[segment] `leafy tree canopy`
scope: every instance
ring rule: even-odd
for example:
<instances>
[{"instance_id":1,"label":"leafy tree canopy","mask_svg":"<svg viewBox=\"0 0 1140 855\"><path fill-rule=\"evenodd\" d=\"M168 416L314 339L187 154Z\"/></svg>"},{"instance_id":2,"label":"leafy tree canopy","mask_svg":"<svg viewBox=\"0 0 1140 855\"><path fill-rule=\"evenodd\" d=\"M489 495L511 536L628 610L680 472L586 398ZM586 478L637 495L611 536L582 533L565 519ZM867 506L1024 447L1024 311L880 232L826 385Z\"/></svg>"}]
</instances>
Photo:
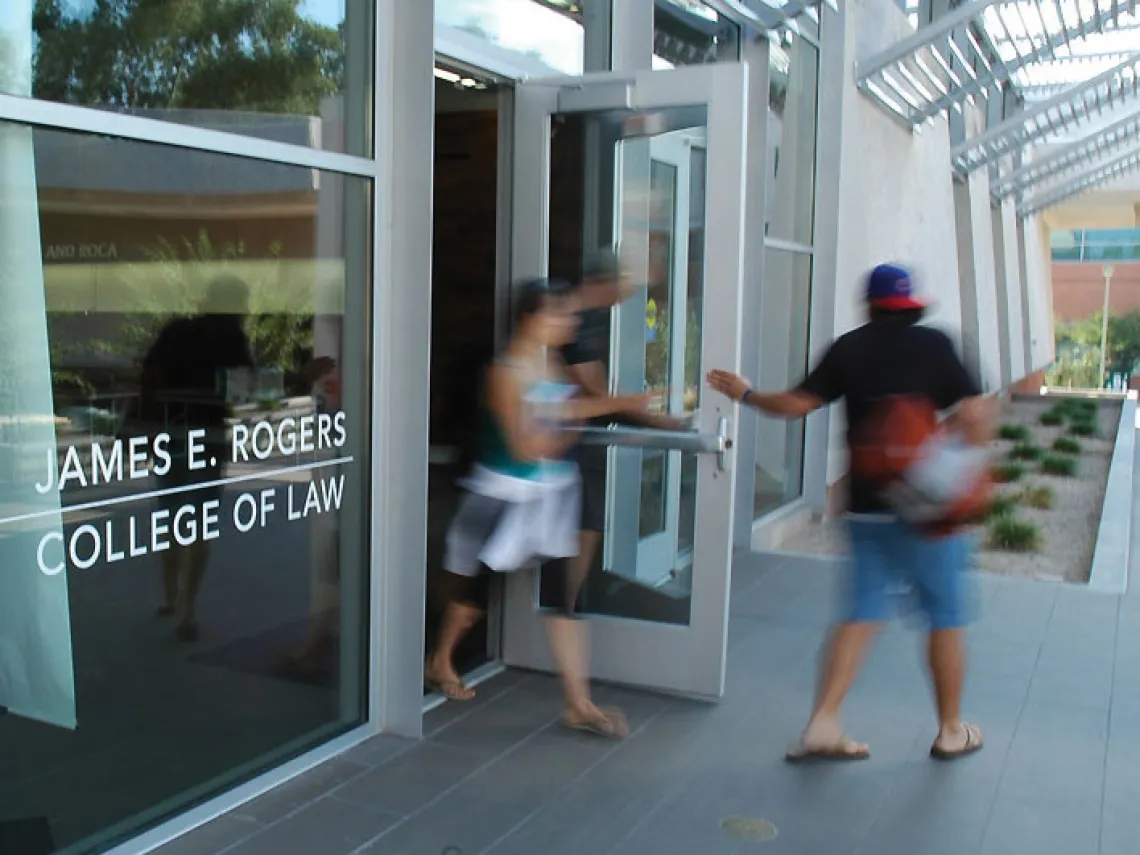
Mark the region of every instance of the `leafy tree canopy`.
<instances>
[{"instance_id":1,"label":"leafy tree canopy","mask_svg":"<svg viewBox=\"0 0 1140 855\"><path fill-rule=\"evenodd\" d=\"M1130 373L1140 360L1140 310L1133 310L1124 315L1109 315L1106 366L1107 371ZM1102 313L1098 312L1080 321L1069 322L1057 321L1055 324L1057 351L1075 350L1086 352L1091 349L1099 351L1102 332Z\"/></svg>"},{"instance_id":2,"label":"leafy tree canopy","mask_svg":"<svg viewBox=\"0 0 1140 855\"><path fill-rule=\"evenodd\" d=\"M90 10L78 15L70 11L66 0L36 0L33 24L37 42L34 63L34 95L41 99L118 109L161 108L244 110L284 114L317 115L321 99L342 90L344 67L342 31L307 20L298 10L299 0L95 0Z\"/></svg>"}]
</instances>

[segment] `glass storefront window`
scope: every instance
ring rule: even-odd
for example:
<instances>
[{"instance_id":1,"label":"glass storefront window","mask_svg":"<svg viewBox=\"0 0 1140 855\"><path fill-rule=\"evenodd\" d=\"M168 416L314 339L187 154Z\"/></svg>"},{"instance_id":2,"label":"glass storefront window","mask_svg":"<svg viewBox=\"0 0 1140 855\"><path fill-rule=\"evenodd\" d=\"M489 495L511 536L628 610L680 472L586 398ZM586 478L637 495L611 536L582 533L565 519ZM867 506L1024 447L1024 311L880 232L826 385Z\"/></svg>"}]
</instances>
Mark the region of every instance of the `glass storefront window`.
<instances>
[{"instance_id":1,"label":"glass storefront window","mask_svg":"<svg viewBox=\"0 0 1140 855\"><path fill-rule=\"evenodd\" d=\"M654 68L665 69L686 65L694 65L739 60L740 53L738 25L722 16L701 0L656 0L654 11Z\"/></svg>"},{"instance_id":2,"label":"glass storefront window","mask_svg":"<svg viewBox=\"0 0 1140 855\"><path fill-rule=\"evenodd\" d=\"M757 375L757 388L770 389L790 388L802 380L808 368L809 321L813 259L811 255L768 248L765 252L760 328L765 332L761 342L761 355ZM758 518L802 494L805 423L803 419L790 421L760 419L757 428L757 455L754 517Z\"/></svg>"},{"instance_id":3,"label":"glass storefront window","mask_svg":"<svg viewBox=\"0 0 1140 855\"><path fill-rule=\"evenodd\" d=\"M435 0L435 13L437 45L450 39L476 38L484 43L485 48L501 51L514 62L532 62L539 73L544 69L567 74L583 74L585 59L585 28L582 20L586 6L601 0L473 0Z\"/></svg>"},{"instance_id":4,"label":"glass storefront window","mask_svg":"<svg viewBox=\"0 0 1140 855\"><path fill-rule=\"evenodd\" d=\"M34 98L97 108L361 156L371 154L374 0L213 0L206 2L111 0L78 3L67 0L39 0L34 17Z\"/></svg>"},{"instance_id":5,"label":"glass storefront window","mask_svg":"<svg viewBox=\"0 0 1140 855\"><path fill-rule=\"evenodd\" d=\"M371 183L364 179L211 153L0 123L0 303L0 567L0 758L0 824L25 824L52 850L100 851L363 723L367 716L369 389Z\"/></svg>"},{"instance_id":6,"label":"glass storefront window","mask_svg":"<svg viewBox=\"0 0 1140 855\"><path fill-rule=\"evenodd\" d=\"M769 125L769 174L773 179L767 202L766 236L807 246L813 244L816 146L817 137L819 50L811 43L788 32L780 43L772 43L770 51Z\"/></svg>"}]
</instances>

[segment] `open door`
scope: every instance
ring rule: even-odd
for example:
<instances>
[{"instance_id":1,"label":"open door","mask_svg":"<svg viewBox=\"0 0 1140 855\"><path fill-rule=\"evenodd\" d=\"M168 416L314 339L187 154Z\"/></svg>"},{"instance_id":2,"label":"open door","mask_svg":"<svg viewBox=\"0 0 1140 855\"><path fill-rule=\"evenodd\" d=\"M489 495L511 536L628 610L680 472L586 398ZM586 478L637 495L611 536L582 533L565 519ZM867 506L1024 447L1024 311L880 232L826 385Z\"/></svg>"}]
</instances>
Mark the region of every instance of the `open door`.
<instances>
[{"instance_id":1,"label":"open door","mask_svg":"<svg viewBox=\"0 0 1140 855\"><path fill-rule=\"evenodd\" d=\"M736 436L735 406L703 388L703 376L712 366L739 370L743 275L744 174L747 145L747 68L741 63L626 74L608 73L527 82L517 88L515 109L512 278L559 275L596 248L614 248L639 288L634 297L613 311L609 379L614 392L659 391L671 413L688 418L692 431L666 432L623 428L589 432L585 440L609 445L607 524L602 562L586 587L581 610L592 618L592 674L599 679L707 698L723 694L732 551L735 477L731 456ZM553 671L544 629L542 586L533 574L515 574L507 583L503 620L503 654L507 665Z\"/></svg>"}]
</instances>

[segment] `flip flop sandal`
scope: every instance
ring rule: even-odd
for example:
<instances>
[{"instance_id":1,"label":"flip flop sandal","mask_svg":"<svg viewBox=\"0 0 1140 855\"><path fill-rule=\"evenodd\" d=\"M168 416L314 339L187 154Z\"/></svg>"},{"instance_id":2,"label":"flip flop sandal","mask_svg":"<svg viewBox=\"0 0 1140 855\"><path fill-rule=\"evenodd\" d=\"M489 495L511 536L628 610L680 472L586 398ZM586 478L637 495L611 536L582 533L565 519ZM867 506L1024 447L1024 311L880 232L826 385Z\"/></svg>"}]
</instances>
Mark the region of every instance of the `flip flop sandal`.
<instances>
[{"instance_id":1,"label":"flip flop sandal","mask_svg":"<svg viewBox=\"0 0 1140 855\"><path fill-rule=\"evenodd\" d=\"M963 726L966 732L966 741L962 748L951 750L940 748L936 743L931 747L930 756L934 759L947 762L960 759L980 751L984 746L984 740L981 736L979 729L974 725L963 722Z\"/></svg>"},{"instance_id":2,"label":"flip flop sandal","mask_svg":"<svg viewBox=\"0 0 1140 855\"><path fill-rule=\"evenodd\" d=\"M620 740L625 738L629 735L628 725L624 716L619 710L600 710L600 715L578 720L567 718L563 718L564 725L571 729L614 740Z\"/></svg>"},{"instance_id":3,"label":"flip flop sandal","mask_svg":"<svg viewBox=\"0 0 1140 855\"><path fill-rule=\"evenodd\" d=\"M785 760L788 764L803 765L821 763L857 762L865 760L870 758L870 750L860 745L847 737L843 737L835 745L814 749L808 749L801 743L795 746L786 753Z\"/></svg>"},{"instance_id":4,"label":"flip flop sandal","mask_svg":"<svg viewBox=\"0 0 1140 855\"><path fill-rule=\"evenodd\" d=\"M440 681L424 676L424 685L428 690L442 695L448 700L463 701L469 701L474 699L475 695L467 685L461 680L449 681Z\"/></svg>"}]
</instances>

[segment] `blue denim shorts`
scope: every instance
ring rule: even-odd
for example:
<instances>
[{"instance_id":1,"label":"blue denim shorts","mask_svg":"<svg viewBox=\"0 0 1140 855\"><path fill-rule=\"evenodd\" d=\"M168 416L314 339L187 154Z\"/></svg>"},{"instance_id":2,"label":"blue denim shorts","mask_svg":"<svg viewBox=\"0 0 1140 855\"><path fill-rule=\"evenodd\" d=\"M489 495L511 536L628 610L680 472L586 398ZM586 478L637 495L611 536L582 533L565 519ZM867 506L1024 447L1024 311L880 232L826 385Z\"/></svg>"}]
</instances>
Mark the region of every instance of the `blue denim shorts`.
<instances>
[{"instance_id":1,"label":"blue denim shorts","mask_svg":"<svg viewBox=\"0 0 1140 855\"><path fill-rule=\"evenodd\" d=\"M852 549L852 564L850 572L846 620L853 622L881 622L892 618L903 604L924 613L930 629L937 630L961 628L971 622L976 612L970 557L974 546L974 533L964 533L942 538L931 538L923 535L907 524L894 519L852 519L847 520Z\"/></svg>"}]
</instances>

